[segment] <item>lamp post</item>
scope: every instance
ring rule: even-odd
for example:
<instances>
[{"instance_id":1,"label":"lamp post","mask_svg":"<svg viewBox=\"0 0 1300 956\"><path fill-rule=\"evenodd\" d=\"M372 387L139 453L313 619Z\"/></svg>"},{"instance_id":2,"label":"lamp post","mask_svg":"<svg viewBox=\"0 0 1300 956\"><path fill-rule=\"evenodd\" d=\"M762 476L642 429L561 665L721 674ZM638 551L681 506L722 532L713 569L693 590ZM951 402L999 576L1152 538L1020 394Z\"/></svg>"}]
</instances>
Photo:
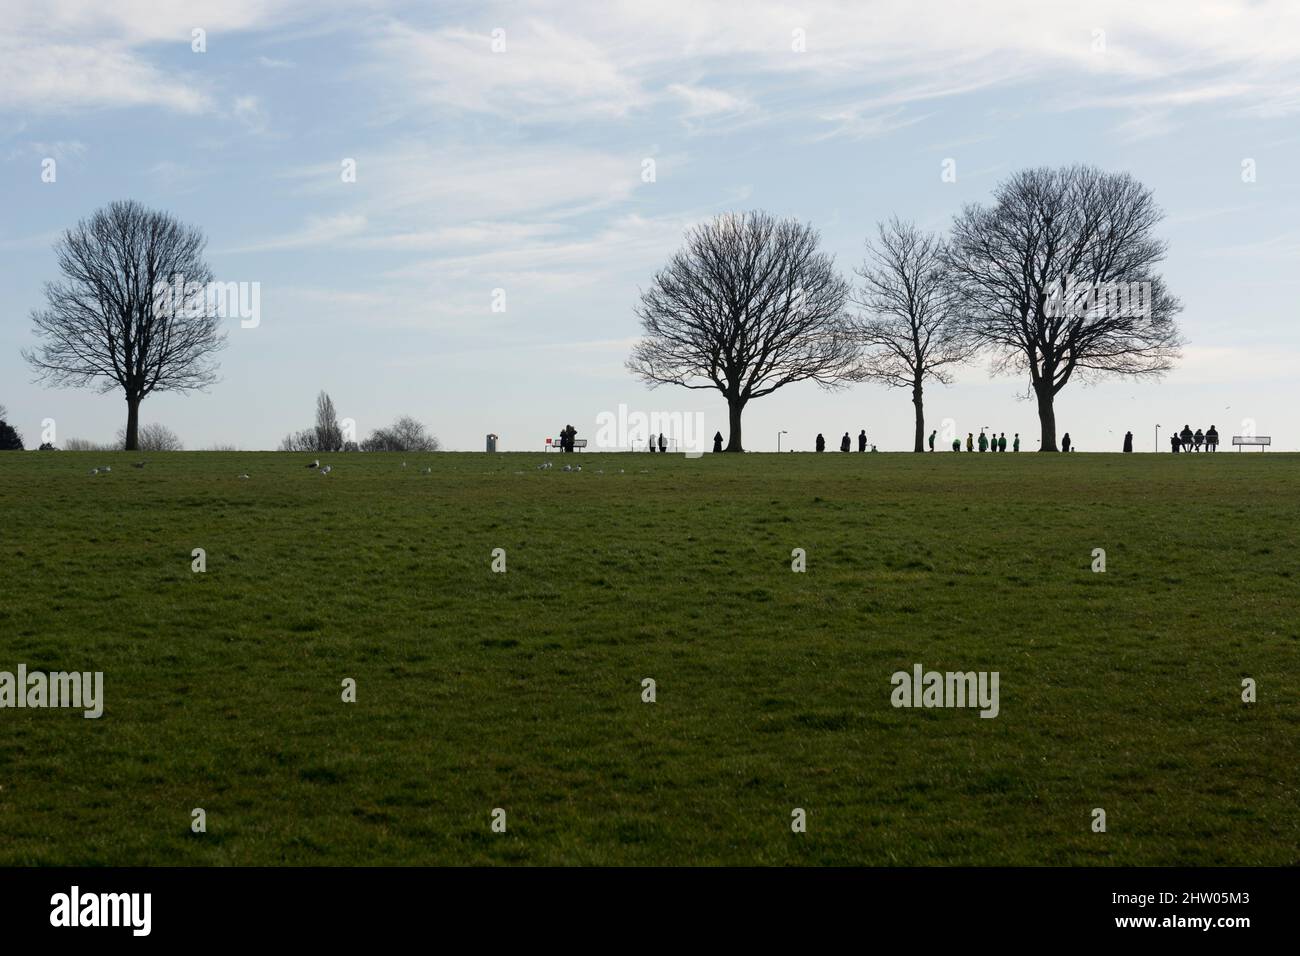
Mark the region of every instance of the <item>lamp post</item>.
<instances>
[{"instance_id":1,"label":"lamp post","mask_svg":"<svg viewBox=\"0 0 1300 956\"><path fill-rule=\"evenodd\" d=\"M778 431L778 453L782 452L781 451L781 436L789 432L785 430L780 430L782 431Z\"/></svg>"},{"instance_id":2,"label":"lamp post","mask_svg":"<svg viewBox=\"0 0 1300 956\"><path fill-rule=\"evenodd\" d=\"M1157 423L1155 426L1155 452L1159 453L1160 448L1159 441L1159 433L1160 427Z\"/></svg>"}]
</instances>

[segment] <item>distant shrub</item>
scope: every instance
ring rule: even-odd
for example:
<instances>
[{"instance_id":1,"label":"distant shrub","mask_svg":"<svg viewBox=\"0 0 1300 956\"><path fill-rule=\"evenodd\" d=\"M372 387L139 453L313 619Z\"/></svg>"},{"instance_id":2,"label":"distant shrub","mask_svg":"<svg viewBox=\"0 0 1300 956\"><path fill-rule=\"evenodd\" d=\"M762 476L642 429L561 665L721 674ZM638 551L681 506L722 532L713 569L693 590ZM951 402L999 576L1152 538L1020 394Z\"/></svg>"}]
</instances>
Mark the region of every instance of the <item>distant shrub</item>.
<instances>
[{"instance_id":1,"label":"distant shrub","mask_svg":"<svg viewBox=\"0 0 1300 956\"><path fill-rule=\"evenodd\" d=\"M38 450L43 451L57 451L59 450L54 444L47 442L40 445Z\"/></svg>"},{"instance_id":2,"label":"distant shrub","mask_svg":"<svg viewBox=\"0 0 1300 956\"><path fill-rule=\"evenodd\" d=\"M437 438L427 432L425 426L410 416L401 416L388 428L376 429L360 446L362 451L415 452L435 452L439 450L440 444Z\"/></svg>"},{"instance_id":3,"label":"distant shrub","mask_svg":"<svg viewBox=\"0 0 1300 956\"><path fill-rule=\"evenodd\" d=\"M24 450L23 441L20 434L10 425L6 422L0 420L0 451L20 451Z\"/></svg>"},{"instance_id":4,"label":"distant shrub","mask_svg":"<svg viewBox=\"0 0 1300 956\"><path fill-rule=\"evenodd\" d=\"M138 450L146 452L162 452L183 450L183 444L180 438L170 429L159 423L153 423L140 426L138 432ZM125 428L118 430L114 450L123 450L125 446Z\"/></svg>"}]
</instances>

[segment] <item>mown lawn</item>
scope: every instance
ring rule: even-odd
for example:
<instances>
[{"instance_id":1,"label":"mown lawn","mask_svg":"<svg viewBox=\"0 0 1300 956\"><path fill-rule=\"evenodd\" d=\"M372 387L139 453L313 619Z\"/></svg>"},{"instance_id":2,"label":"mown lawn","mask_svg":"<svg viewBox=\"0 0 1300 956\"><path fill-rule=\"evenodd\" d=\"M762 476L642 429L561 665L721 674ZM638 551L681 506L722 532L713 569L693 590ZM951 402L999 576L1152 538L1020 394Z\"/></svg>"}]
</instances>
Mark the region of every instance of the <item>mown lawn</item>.
<instances>
[{"instance_id":1,"label":"mown lawn","mask_svg":"<svg viewBox=\"0 0 1300 956\"><path fill-rule=\"evenodd\" d=\"M98 721L71 710L0 710L0 864L1300 864L1300 606L1300 456L1277 454L1159 455L936 455L550 456L583 472L538 471L541 454L384 455L328 455L328 478L304 468L305 456L264 453L91 454L23 452L0 456L0 669L104 671L106 711ZM1000 716L982 720L974 710L892 708L890 675L920 662L928 669L1000 672ZM808 572L791 573L791 549L806 548ZM207 810L207 834L189 830L194 807ZM1258 703L1241 702L1242 678L1258 682ZM790 832L794 807L807 810L807 833ZM191 572L192 548L206 549L207 573ZM491 572L492 549L506 549L507 573ZM1093 548L1106 549L1107 573L1091 572ZM341 702L343 679L356 679L358 702ZM657 681L657 703L641 702L645 677ZM507 832L491 832L491 812L506 809ZM1091 832L1095 807L1107 811L1107 833Z\"/></svg>"}]
</instances>

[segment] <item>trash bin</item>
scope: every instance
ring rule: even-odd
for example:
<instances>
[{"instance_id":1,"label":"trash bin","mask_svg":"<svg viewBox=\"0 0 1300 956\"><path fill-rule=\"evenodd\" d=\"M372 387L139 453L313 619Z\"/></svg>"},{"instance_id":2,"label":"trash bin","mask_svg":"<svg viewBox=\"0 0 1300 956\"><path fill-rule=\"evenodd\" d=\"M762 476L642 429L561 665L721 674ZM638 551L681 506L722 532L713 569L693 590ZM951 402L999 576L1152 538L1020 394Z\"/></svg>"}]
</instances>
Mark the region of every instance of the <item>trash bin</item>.
<instances>
[{"instance_id":1,"label":"trash bin","mask_svg":"<svg viewBox=\"0 0 1300 956\"><path fill-rule=\"evenodd\" d=\"M489 453L495 453L497 449L497 443L499 436L495 434L490 433L486 435L486 451Z\"/></svg>"}]
</instances>

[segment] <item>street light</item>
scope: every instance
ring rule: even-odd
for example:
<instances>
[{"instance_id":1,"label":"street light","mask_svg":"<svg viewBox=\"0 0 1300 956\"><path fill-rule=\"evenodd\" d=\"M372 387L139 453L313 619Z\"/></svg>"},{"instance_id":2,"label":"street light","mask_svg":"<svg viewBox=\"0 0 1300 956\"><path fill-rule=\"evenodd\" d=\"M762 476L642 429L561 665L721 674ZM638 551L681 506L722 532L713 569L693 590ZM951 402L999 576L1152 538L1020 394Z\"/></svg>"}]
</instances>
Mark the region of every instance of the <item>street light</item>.
<instances>
[{"instance_id":1,"label":"street light","mask_svg":"<svg viewBox=\"0 0 1300 956\"><path fill-rule=\"evenodd\" d=\"M781 450L781 436L789 432L785 430L778 431L778 454Z\"/></svg>"},{"instance_id":2,"label":"street light","mask_svg":"<svg viewBox=\"0 0 1300 956\"><path fill-rule=\"evenodd\" d=\"M1155 452L1159 453L1160 448L1159 439L1159 433L1160 427L1157 423L1155 426Z\"/></svg>"}]
</instances>

